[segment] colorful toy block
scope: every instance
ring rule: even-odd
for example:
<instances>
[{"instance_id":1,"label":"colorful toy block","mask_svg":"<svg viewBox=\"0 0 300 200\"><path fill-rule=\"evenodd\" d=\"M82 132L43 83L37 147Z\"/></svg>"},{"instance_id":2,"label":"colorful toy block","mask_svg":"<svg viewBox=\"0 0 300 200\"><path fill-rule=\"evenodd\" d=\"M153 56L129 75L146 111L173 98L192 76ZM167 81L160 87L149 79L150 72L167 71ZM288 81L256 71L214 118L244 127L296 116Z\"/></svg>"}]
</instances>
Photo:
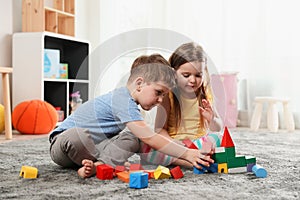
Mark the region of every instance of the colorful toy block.
<instances>
[{"instance_id":1,"label":"colorful toy block","mask_svg":"<svg viewBox=\"0 0 300 200\"><path fill-rule=\"evenodd\" d=\"M252 156L245 156L246 162L248 164L256 164L256 158Z\"/></svg>"},{"instance_id":2,"label":"colorful toy block","mask_svg":"<svg viewBox=\"0 0 300 200\"><path fill-rule=\"evenodd\" d=\"M177 166L172 169L170 171L171 174L174 179L179 179L183 177L184 176L182 171L180 167L178 166Z\"/></svg>"},{"instance_id":3,"label":"colorful toy block","mask_svg":"<svg viewBox=\"0 0 300 200\"><path fill-rule=\"evenodd\" d=\"M215 153L221 153L225 152L225 147L216 147L215 149Z\"/></svg>"},{"instance_id":4,"label":"colorful toy block","mask_svg":"<svg viewBox=\"0 0 300 200\"><path fill-rule=\"evenodd\" d=\"M229 168L228 171L228 173L243 173L247 172L247 167L245 166L243 167Z\"/></svg>"},{"instance_id":5,"label":"colorful toy block","mask_svg":"<svg viewBox=\"0 0 300 200\"><path fill-rule=\"evenodd\" d=\"M207 171L210 173L217 173L218 171L218 163L211 163L209 167L206 167Z\"/></svg>"},{"instance_id":6,"label":"colorful toy block","mask_svg":"<svg viewBox=\"0 0 300 200\"><path fill-rule=\"evenodd\" d=\"M221 147L234 147L234 144L230 135L227 127L225 125L224 133L222 138Z\"/></svg>"},{"instance_id":7,"label":"colorful toy block","mask_svg":"<svg viewBox=\"0 0 300 200\"><path fill-rule=\"evenodd\" d=\"M116 173L118 179L126 183L129 183L130 175L129 171L122 171L124 172L120 172Z\"/></svg>"},{"instance_id":8,"label":"colorful toy block","mask_svg":"<svg viewBox=\"0 0 300 200\"><path fill-rule=\"evenodd\" d=\"M254 165L252 168L253 173L257 176L255 177L263 178L267 177L267 172L262 166L258 165Z\"/></svg>"},{"instance_id":9,"label":"colorful toy block","mask_svg":"<svg viewBox=\"0 0 300 200\"><path fill-rule=\"evenodd\" d=\"M238 156L234 157L231 157L227 159L228 167L228 169L233 168L242 167L246 167L246 161L245 156Z\"/></svg>"},{"instance_id":10,"label":"colorful toy block","mask_svg":"<svg viewBox=\"0 0 300 200\"><path fill-rule=\"evenodd\" d=\"M195 167L193 167L193 173L196 174L204 174L205 172L206 171L202 168L203 169L199 169Z\"/></svg>"},{"instance_id":11,"label":"colorful toy block","mask_svg":"<svg viewBox=\"0 0 300 200\"><path fill-rule=\"evenodd\" d=\"M22 166L21 168L20 175L18 175L26 179L32 179L37 178L38 174L38 169L34 167L28 166Z\"/></svg>"},{"instance_id":12,"label":"colorful toy block","mask_svg":"<svg viewBox=\"0 0 300 200\"><path fill-rule=\"evenodd\" d=\"M218 171L218 163L211 163L209 167L205 166L201 164L200 165L202 168L203 169L199 169L195 167L193 169L193 173L196 174L202 174L207 172L210 173L217 173Z\"/></svg>"},{"instance_id":13,"label":"colorful toy block","mask_svg":"<svg viewBox=\"0 0 300 200\"><path fill-rule=\"evenodd\" d=\"M96 169L96 177L101 180L108 180L113 179L113 175L114 169L113 167L107 164L101 164L103 165L98 165Z\"/></svg>"},{"instance_id":14,"label":"colorful toy block","mask_svg":"<svg viewBox=\"0 0 300 200\"><path fill-rule=\"evenodd\" d=\"M144 172L148 173L148 177L149 179L154 178L154 171L156 170L144 170Z\"/></svg>"},{"instance_id":15,"label":"colorful toy block","mask_svg":"<svg viewBox=\"0 0 300 200\"><path fill-rule=\"evenodd\" d=\"M141 164L132 164L131 163L130 168L129 170L132 171L143 170L143 168Z\"/></svg>"},{"instance_id":16,"label":"colorful toy block","mask_svg":"<svg viewBox=\"0 0 300 200\"><path fill-rule=\"evenodd\" d=\"M225 150L227 158L234 158L236 155L235 151L235 147L229 147L225 148Z\"/></svg>"},{"instance_id":17,"label":"colorful toy block","mask_svg":"<svg viewBox=\"0 0 300 200\"><path fill-rule=\"evenodd\" d=\"M252 169L255 164L256 163L250 163L248 164L247 165L247 172L252 172Z\"/></svg>"},{"instance_id":18,"label":"colorful toy block","mask_svg":"<svg viewBox=\"0 0 300 200\"><path fill-rule=\"evenodd\" d=\"M216 147L215 152L212 156L212 157L215 161L215 163L218 163L218 173L235 173L250 172L254 172L257 177L262 177L266 176L267 173L265 169L259 166L258 168L256 165L256 158L252 156L236 156L235 148L234 144L227 127L225 127L224 130L223 139L222 137L221 147Z\"/></svg>"},{"instance_id":19,"label":"colorful toy block","mask_svg":"<svg viewBox=\"0 0 300 200\"><path fill-rule=\"evenodd\" d=\"M148 173L140 172L133 172L135 173L130 173L129 186L131 188L135 188L139 189L148 187Z\"/></svg>"},{"instance_id":20,"label":"colorful toy block","mask_svg":"<svg viewBox=\"0 0 300 200\"><path fill-rule=\"evenodd\" d=\"M228 170L227 163L218 163L218 173L228 173Z\"/></svg>"},{"instance_id":21,"label":"colorful toy block","mask_svg":"<svg viewBox=\"0 0 300 200\"><path fill-rule=\"evenodd\" d=\"M120 173L118 172L126 171L126 170L125 166L116 166L114 170L115 174Z\"/></svg>"},{"instance_id":22,"label":"colorful toy block","mask_svg":"<svg viewBox=\"0 0 300 200\"><path fill-rule=\"evenodd\" d=\"M185 139L182 141L183 145L184 143L186 147L192 149L198 149L198 147L189 139Z\"/></svg>"},{"instance_id":23,"label":"colorful toy block","mask_svg":"<svg viewBox=\"0 0 300 200\"><path fill-rule=\"evenodd\" d=\"M167 168L163 166L159 165L155 171L154 172L154 178L157 179L166 179L170 178L171 174L170 175L170 170Z\"/></svg>"}]
</instances>

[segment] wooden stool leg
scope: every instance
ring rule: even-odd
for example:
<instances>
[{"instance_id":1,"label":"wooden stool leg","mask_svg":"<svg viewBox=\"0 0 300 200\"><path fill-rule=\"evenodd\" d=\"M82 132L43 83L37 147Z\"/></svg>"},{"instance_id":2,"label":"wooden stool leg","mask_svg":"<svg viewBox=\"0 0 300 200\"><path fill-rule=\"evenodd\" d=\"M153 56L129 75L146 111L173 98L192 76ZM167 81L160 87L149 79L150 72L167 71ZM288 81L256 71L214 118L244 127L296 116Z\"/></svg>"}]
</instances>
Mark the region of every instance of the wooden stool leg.
<instances>
[{"instance_id":1,"label":"wooden stool leg","mask_svg":"<svg viewBox=\"0 0 300 200\"><path fill-rule=\"evenodd\" d=\"M258 130L260 123L262 111L263 106L261 102L255 102L255 106L254 113L253 113L250 126L251 130L256 131Z\"/></svg>"},{"instance_id":2,"label":"wooden stool leg","mask_svg":"<svg viewBox=\"0 0 300 200\"><path fill-rule=\"evenodd\" d=\"M3 98L5 113L5 135L6 139L12 139L12 130L11 113L10 97L9 82L9 73L2 73L3 94Z\"/></svg>"},{"instance_id":3,"label":"wooden stool leg","mask_svg":"<svg viewBox=\"0 0 300 200\"><path fill-rule=\"evenodd\" d=\"M284 120L286 128L289 131L294 131L295 129L295 125L293 115L291 111L289 110L288 106L288 102L286 101L284 102L283 103Z\"/></svg>"},{"instance_id":4,"label":"wooden stool leg","mask_svg":"<svg viewBox=\"0 0 300 200\"><path fill-rule=\"evenodd\" d=\"M267 126L269 130L273 132L277 132L278 130L278 124L279 126L278 119L278 111L276 106L276 102L270 101L268 106L267 119Z\"/></svg>"}]
</instances>

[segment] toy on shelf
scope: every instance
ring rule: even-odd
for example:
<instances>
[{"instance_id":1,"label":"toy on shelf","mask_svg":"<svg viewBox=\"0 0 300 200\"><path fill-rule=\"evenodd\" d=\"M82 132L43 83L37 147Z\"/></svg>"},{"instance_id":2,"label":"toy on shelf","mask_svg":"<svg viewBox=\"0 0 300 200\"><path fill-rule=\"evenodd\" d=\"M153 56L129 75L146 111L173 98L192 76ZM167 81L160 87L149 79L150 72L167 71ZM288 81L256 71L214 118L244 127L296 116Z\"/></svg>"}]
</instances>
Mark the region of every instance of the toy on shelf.
<instances>
[{"instance_id":1,"label":"toy on shelf","mask_svg":"<svg viewBox=\"0 0 300 200\"><path fill-rule=\"evenodd\" d=\"M224 128L224 133L222 139L221 145L220 147L216 147L215 152L212 156L212 158L215 162L208 167L201 165L203 169L198 169L194 167L194 173L197 174L202 174L206 172L217 173L215 172L222 173L234 173L253 172L257 177L261 178L265 178L267 175L267 171L262 167L258 165L256 165L256 158L252 156L250 156L236 155L235 146L229 132L227 127Z\"/></svg>"},{"instance_id":2,"label":"toy on shelf","mask_svg":"<svg viewBox=\"0 0 300 200\"><path fill-rule=\"evenodd\" d=\"M77 92L72 92L74 93L70 94L71 99L70 103L71 109L71 113L73 113L82 103L83 102L81 98L80 91L75 91Z\"/></svg>"}]
</instances>

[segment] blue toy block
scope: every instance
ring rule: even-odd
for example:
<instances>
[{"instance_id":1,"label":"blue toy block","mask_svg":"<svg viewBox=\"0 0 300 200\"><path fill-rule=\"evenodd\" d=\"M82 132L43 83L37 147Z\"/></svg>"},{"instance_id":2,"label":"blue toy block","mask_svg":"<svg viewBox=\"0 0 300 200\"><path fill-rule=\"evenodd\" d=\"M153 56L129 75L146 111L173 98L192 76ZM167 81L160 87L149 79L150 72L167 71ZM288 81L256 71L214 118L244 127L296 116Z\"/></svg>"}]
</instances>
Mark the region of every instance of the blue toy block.
<instances>
[{"instance_id":1,"label":"blue toy block","mask_svg":"<svg viewBox=\"0 0 300 200\"><path fill-rule=\"evenodd\" d=\"M199 169L195 167L193 169L193 173L196 174L203 174L207 172L212 173L217 173L218 171L218 165L217 163L213 163L208 167L201 164L200 165L202 168L203 169Z\"/></svg>"},{"instance_id":2,"label":"blue toy block","mask_svg":"<svg viewBox=\"0 0 300 200\"><path fill-rule=\"evenodd\" d=\"M208 172L213 173L217 173L218 171L218 163L212 163L212 165L211 163L209 167L206 167Z\"/></svg>"},{"instance_id":3,"label":"blue toy block","mask_svg":"<svg viewBox=\"0 0 300 200\"><path fill-rule=\"evenodd\" d=\"M254 165L252 168L252 172L257 176L255 177L263 178L267 177L267 172L262 166L258 165Z\"/></svg>"},{"instance_id":4,"label":"blue toy block","mask_svg":"<svg viewBox=\"0 0 300 200\"><path fill-rule=\"evenodd\" d=\"M199 169L195 167L193 167L193 173L196 174L204 174L206 169L202 168L203 169Z\"/></svg>"},{"instance_id":5,"label":"blue toy block","mask_svg":"<svg viewBox=\"0 0 300 200\"><path fill-rule=\"evenodd\" d=\"M148 173L140 172L133 172L135 173L130 173L129 183L129 187L131 188L135 188L139 189L148 187Z\"/></svg>"}]
</instances>

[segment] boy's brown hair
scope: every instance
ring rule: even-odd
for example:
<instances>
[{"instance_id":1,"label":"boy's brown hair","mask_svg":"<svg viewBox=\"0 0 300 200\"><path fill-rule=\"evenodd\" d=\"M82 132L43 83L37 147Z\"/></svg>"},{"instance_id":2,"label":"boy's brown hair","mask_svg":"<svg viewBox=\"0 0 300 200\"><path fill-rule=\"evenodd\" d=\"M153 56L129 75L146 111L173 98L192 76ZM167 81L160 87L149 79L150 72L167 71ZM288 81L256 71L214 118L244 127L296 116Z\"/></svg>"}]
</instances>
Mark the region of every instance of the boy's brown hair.
<instances>
[{"instance_id":1,"label":"boy's brown hair","mask_svg":"<svg viewBox=\"0 0 300 200\"><path fill-rule=\"evenodd\" d=\"M157 82L162 82L168 86L170 88L171 88L175 87L176 83L175 82L175 73L174 69L171 68L169 62L159 54L154 54L147 56L148 55L143 55L135 59L135 60L132 65L129 80L128 78L128 83L130 83L136 78L140 76L143 77L146 83Z\"/></svg>"}]
</instances>

